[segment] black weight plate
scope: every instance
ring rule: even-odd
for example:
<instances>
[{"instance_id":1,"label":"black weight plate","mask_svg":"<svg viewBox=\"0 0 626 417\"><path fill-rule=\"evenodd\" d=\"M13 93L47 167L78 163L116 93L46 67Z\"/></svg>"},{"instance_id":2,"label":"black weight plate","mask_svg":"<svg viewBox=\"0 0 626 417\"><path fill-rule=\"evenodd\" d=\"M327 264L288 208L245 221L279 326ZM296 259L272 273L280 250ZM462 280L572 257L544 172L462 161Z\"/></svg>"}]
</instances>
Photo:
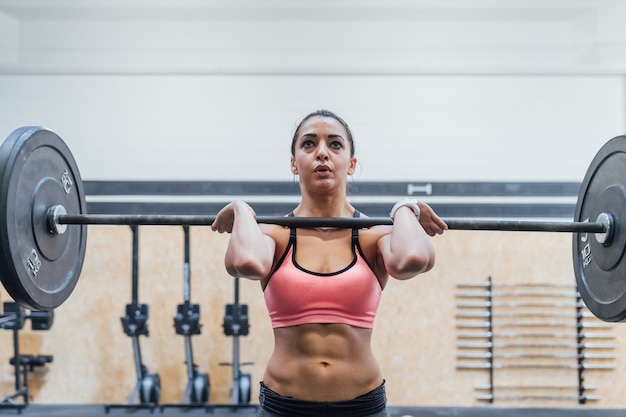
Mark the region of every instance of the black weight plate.
<instances>
[{"instance_id":1,"label":"black weight plate","mask_svg":"<svg viewBox=\"0 0 626 417\"><path fill-rule=\"evenodd\" d=\"M71 214L82 214L87 212L82 181L75 161L69 149L60 137L50 130L40 127L24 127L13 132L0 147L0 221L3 226L0 230L0 242L2 249L0 256L0 278L7 291L20 305L32 310L53 310L62 304L73 291L80 275L86 250L87 227L83 225L70 225L61 235L53 234L48 230L47 210L51 205L60 204Z\"/></svg>"},{"instance_id":2,"label":"black weight plate","mask_svg":"<svg viewBox=\"0 0 626 417\"><path fill-rule=\"evenodd\" d=\"M593 257L599 268L604 271L612 271L619 267L619 265L623 258L626 245L626 233L615 233L606 245L594 238L590 240ZM601 194L597 200L589 202L590 213L597 214L604 212L609 213L614 217L615 222L619 222L619 219L626 220L626 189L621 185L613 185L605 189Z\"/></svg>"},{"instance_id":3,"label":"black weight plate","mask_svg":"<svg viewBox=\"0 0 626 417\"><path fill-rule=\"evenodd\" d=\"M251 393L251 374L247 373L240 374L238 387L239 391L239 404L246 404L250 403Z\"/></svg>"},{"instance_id":4,"label":"black weight plate","mask_svg":"<svg viewBox=\"0 0 626 417\"><path fill-rule=\"evenodd\" d=\"M191 403L194 404L206 403L209 399L210 393L210 381L208 373L201 373L196 375L193 379L193 383L191 389Z\"/></svg>"},{"instance_id":5,"label":"black weight plate","mask_svg":"<svg viewBox=\"0 0 626 417\"><path fill-rule=\"evenodd\" d=\"M160 399L161 389L160 376L155 373L149 373L144 375L141 381L140 394L140 404L158 404Z\"/></svg>"},{"instance_id":6,"label":"black weight plate","mask_svg":"<svg viewBox=\"0 0 626 417\"><path fill-rule=\"evenodd\" d=\"M573 236L573 261L578 290L585 304L593 314L602 320L610 322L626 321L626 261L624 254L626 247L626 193L624 177L626 173L626 136L618 136L606 143L595 156L587 171L579 192L574 221L579 222L596 222L599 214L608 213L614 217L614 230L612 239L605 245L597 241L594 234L576 232Z\"/></svg>"}]
</instances>

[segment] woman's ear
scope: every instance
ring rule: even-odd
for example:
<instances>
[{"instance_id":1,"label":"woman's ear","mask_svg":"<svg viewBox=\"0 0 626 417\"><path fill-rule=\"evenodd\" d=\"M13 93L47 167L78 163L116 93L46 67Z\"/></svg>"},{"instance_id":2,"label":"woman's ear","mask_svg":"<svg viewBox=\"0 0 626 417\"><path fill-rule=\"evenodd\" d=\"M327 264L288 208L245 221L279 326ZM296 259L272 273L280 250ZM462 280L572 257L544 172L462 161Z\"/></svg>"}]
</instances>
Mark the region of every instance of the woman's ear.
<instances>
[{"instance_id":1,"label":"woman's ear","mask_svg":"<svg viewBox=\"0 0 626 417\"><path fill-rule=\"evenodd\" d=\"M295 159L294 157L291 157L290 163L291 167L291 171L293 173L291 174L298 175L298 171L296 166Z\"/></svg>"},{"instance_id":2,"label":"woman's ear","mask_svg":"<svg viewBox=\"0 0 626 417\"><path fill-rule=\"evenodd\" d=\"M351 158L351 162L348 171L348 175L353 175L355 171L357 162L357 159L355 158Z\"/></svg>"}]
</instances>

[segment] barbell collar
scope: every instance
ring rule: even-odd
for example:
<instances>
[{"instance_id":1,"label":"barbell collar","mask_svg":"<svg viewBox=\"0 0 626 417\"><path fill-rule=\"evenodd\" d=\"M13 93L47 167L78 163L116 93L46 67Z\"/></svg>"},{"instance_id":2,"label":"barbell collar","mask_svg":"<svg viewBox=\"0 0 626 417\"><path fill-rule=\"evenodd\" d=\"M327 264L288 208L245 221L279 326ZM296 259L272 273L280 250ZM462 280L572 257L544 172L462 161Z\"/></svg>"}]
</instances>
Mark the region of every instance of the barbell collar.
<instances>
[{"instance_id":1,"label":"barbell collar","mask_svg":"<svg viewBox=\"0 0 626 417\"><path fill-rule=\"evenodd\" d=\"M604 225L605 231L600 233L595 233L595 237L597 241L607 247L611 245L614 233L615 227L615 219L612 214L603 212L598 215L596 222Z\"/></svg>"},{"instance_id":2,"label":"barbell collar","mask_svg":"<svg viewBox=\"0 0 626 417\"><path fill-rule=\"evenodd\" d=\"M60 235L64 233L67 229L67 225L59 222L60 217L67 214L66 209L61 205L53 205L48 208L47 213L48 223L48 228L51 233Z\"/></svg>"},{"instance_id":3,"label":"barbell collar","mask_svg":"<svg viewBox=\"0 0 626 417\"><path fill-rule=\"evenodd\" d=\"M210 226L217 217L213 215L172 215L120 214L111 215L97 214L67 214L62 206L54 205L47 210L49 229L54 233L61 234L65 231L59 226L68 224L97 225L180 225L184 226L201 225ZM497 220L476 220L444 219L450 230L516 231L594 233L610 234L610 222L553 222L531 221ZM393 225L391 218L383 217L343 218L306 217L257 216L256 223L272 224L291 227L308 228L321 227L356 228L366 228L378 225Z\"/></svg>"}]
</instances>

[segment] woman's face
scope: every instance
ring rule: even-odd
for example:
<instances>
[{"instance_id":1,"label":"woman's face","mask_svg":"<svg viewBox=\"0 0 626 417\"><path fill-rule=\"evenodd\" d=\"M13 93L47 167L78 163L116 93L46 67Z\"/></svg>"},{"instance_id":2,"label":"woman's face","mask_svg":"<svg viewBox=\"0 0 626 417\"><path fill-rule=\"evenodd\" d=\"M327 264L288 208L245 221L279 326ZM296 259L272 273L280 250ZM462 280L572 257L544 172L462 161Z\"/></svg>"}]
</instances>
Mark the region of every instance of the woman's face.
<instances>
[{"instance_id":1,"label":"woman's face","mask_svg":"<svg viewBox=\"0 0 626 417\"><path fill-rule=\"evenodd\" d=\"M300 176L300 182L304 185L322 185L329 186L335 184L345 184L347 176L353 174L356 164L356 158L351 157L351 145L348 139L348 134L342 123L331 117L314 116L302 123L296 135L295 152L291 159L291 165L292 173Z\"/></svg>"}]
</instances>

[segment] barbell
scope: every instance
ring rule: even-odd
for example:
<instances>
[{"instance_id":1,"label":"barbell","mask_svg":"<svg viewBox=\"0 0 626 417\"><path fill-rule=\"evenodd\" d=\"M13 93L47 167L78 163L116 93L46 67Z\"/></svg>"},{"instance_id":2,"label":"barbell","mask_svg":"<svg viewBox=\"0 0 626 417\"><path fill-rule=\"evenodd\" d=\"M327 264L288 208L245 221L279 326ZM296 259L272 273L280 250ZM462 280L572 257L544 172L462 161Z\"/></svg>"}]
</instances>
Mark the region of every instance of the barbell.
<instances>
[{"instance_id":1,"label":"barbell","mask_svg":"<svg viewBox=\"0 0 626 417\"><path fill-rule=\"evenodd\" d=\"M76 162L64 141L55 133L43 127L29 126L15 129L0 146L0 246L0 278L9 295L24 308L39 310L53 310L62 304L71 294L79 279L85 255L88 225L212 225L215 215L87 215L84 188ZM626 190L623 177L626 170L626 136L617 136L606 143L594 157L581 185L572 222L515 221L443 219L451 230L484 230L562 232L573 232L572 249L577 289L585 304L594 315L604 321L617 322L626 320L626 261L624 257L626 246ZM314 227L366 228L371 226L392 224L391 218L333 218L265 217L259 216L256 222L303 228Z\"/></svg>"}]
</instances>

